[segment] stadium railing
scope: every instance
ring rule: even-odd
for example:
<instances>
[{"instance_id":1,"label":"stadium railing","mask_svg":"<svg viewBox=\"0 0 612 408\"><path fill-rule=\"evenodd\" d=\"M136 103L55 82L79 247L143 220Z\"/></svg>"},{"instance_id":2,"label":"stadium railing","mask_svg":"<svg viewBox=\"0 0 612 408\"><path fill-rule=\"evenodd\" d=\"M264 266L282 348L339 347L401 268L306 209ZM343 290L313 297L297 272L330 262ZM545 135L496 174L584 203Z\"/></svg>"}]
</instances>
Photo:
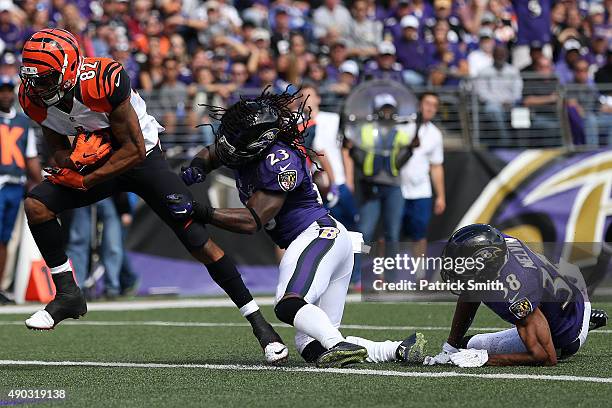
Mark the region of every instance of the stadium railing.
<instances>
[{"instance_id":1,"label":"stadium railing","mask_svg":"<svg viewBox=\"0 0 612 408\"><path fill-rule=\"evenodd\" d=\"M478 93L479 79L464 79L459 86L430 87L412 88L416 96L425 91L434 91L439 95L440 103L438 114L434 122L443 131L446 149L515 148L565 147L572 149L584 144L588 147L612 145L612 84L593 84L587 85L571 84L561 85L555 77L523 74L521 98L514 103L505 105L495 112ZM197 126L210 122L206 108L197 104L204 103L218 104L224 102L220 96L202 92L192 97L176 97L177 104L160 91L141 94L147 103L149 113L165 126L166 130L160 137L169 158L180 160L192 157L201 147L212 143L214 137L211 126ZM340 112L344 98L322 92L321 110ZM260 89L243 89L230 96L229 101L238 100L239 95L258 95ZM551 96L543 102L534 105L532 96ZM503 77L495 80L503 82Z\"/></svg>"}]
</instances>

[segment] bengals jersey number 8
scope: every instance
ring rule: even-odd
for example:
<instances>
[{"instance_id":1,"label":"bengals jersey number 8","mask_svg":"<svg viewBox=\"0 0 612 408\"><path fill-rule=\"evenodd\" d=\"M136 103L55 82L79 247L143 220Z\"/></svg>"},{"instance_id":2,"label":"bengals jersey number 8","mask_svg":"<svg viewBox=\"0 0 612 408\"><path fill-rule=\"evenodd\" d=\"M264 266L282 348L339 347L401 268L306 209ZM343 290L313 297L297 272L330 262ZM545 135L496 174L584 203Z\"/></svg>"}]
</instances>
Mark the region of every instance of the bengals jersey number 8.
<instances>
[{"instance_id":1,"label":"bengals jersey number 8","mask_svg":"<svg viewBox=\"0 0 612 408\"><path fill-rule=\"evenodd\" d=\"M108 115L119 105L130 97L132 91L129 76L120 63L108 58L100 58L90 57L84 59L79 72L77 85L74 90L74 98L87 109L74 109L70 114L60 113L57 107L47 107L37 104L26 95L23 84L21 85L19 93L19 100L26 114L38 123L47 126L61 134L74 134L76 126L80 125L86 130L91 131L108 127Z\"/></svg>"}]
</instances>

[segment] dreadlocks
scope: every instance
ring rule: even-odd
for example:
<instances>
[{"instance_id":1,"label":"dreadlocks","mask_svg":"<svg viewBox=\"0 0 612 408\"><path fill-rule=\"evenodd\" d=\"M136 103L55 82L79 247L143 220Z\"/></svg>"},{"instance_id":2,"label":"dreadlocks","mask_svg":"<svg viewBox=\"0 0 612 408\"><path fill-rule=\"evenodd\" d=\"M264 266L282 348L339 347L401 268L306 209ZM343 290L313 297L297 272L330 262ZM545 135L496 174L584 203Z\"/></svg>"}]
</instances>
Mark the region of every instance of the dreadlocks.
<instances>
[{"instance_id":1,"label":"dreadlocks","mask_svg":"<svg viewBox=\"0 0 612 408\"><path fill-rule=\"evenodd\" d=\"M289 87L281 93L277 94L270 92L268 85L257 98L249 99L241 96L239 101L227 108L209 105L205 105L209 110L210 117L220 122L219 128L214 132L216 141L221 137L236 139L246 130L264 122L274 121L273 126L277 128L276 139L292 147L304 158L313 154L319 156L316 152L304 145L304 141L310 117L311 109L306 105L308 97L301 101L295 110L292 110L292 106L303 97L299 89L293 93L289 91ZM253 141L242 137L237 142L235 148L240 150Z\"/></svg>"}]
</instances>

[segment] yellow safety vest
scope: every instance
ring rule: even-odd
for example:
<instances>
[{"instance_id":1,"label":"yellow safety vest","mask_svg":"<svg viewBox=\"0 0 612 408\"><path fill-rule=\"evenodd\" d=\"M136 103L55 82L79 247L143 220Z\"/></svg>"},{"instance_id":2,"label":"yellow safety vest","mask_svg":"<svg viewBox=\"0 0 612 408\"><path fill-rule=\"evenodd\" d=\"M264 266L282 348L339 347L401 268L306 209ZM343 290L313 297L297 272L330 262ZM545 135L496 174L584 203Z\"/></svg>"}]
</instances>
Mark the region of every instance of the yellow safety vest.
<instances>
[{"instance_id":1,"label":"yellow safety vest","mask_svg":"<svg viewBox=\"0 0 612 408\"><path fill-rule=\"evenodd\" d=\"M376 137L378 136L379 130L372 124L369 123L362 126L361 133L361 147L366 153L365 159L363 165L363 174L366 176L372 176L374 173L374 162L376 154L375 151ZM394 139L390 157L390 170L392 175L396 177L399 173L399 170L396 166L395 162L401 148L409 144L409 134L401 130L397 130Z\"/></svg>"}]
</instances>

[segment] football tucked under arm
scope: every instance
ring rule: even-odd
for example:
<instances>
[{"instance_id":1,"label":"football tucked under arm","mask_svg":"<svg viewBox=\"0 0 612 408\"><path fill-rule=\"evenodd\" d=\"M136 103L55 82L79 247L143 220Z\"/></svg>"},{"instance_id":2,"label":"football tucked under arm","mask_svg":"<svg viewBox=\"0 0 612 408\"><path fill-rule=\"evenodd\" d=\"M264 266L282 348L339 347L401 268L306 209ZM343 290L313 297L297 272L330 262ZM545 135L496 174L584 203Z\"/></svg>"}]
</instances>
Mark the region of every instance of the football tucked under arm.
<instances>
[{"instance_id":1,"label":"football tucked under arm","mask_svg":"<svg viewBox=\"0 0 612 408\"><path fill-rule=\"evenodd\" d=\"M43 125L41 125L43 136L47 144L52 160L50 164L62 168L68 168L76 171L76 168L70 158L72 151L70 141L66 135L60 134L49 128Z\"/></svg>"},{"instance_id":2,"label":"football tucked under arm","mask_svg":"<svg viewBox=\"0 0 612 408\"><path fill-rule=\"evenodd\" d=\"M84 184L88 187L90 187L124 172L146 159L146 153L144 139L137 115L128 98L111 112L110 117L110 123L113 136L113 141L117 148L105 163L91 173L84 176Z\"/></svg>"},{"instance_id":3,"label":"football tucked under arm","mask_svg":"<svg viewBox=\"0 0 612 408\"><path fill-rule=\"evenodd\" d=\"M97 131L89 133L81 133L75 138L74 147L70 155L70 159L78 171L82 173L87 170L91 170L91 166L100 167L111 153L112 149L110 142L110 137L108 133L103 131Z\"/></svg>"}]
</instances>

